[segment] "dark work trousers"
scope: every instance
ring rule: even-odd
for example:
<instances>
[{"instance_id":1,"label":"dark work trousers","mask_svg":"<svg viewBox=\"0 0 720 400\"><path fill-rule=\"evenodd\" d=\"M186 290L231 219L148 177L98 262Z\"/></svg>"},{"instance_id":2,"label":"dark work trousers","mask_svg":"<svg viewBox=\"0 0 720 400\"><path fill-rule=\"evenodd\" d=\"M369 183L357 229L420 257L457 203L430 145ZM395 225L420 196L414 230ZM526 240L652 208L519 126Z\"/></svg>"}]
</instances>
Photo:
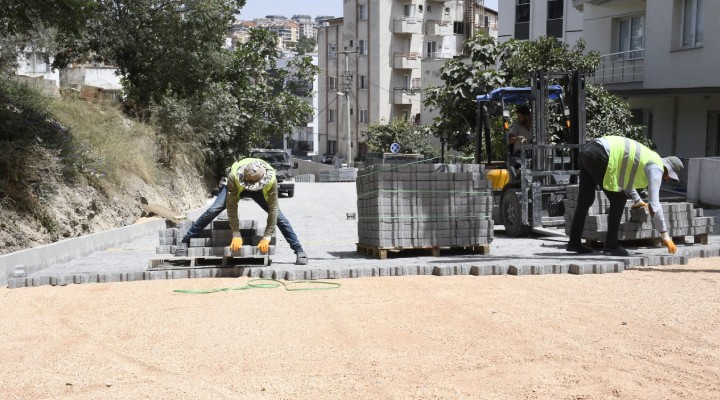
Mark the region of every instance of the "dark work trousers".
<instances>
[{"instance_id":1,"label":"dark work trousers","mask_svg":"<svg viewBox=\"0 0 720 400\"><path fill-rule=\"evenodd\" d=\"M608 155L602 144L596 141L591 141L582 148L579 154L580 173L579 190L576 208L571 227L569 244L580 244L583 230L587 214L595 199L596 189L598 185L602 188L604 176L608 165ZM608 226L605 243L605 248L614 248L618 246L618 232L624 209L628 197L624 191L613 192L603 189L610 203L610 208L608 218Z\"/></svg>"}]
</instances>

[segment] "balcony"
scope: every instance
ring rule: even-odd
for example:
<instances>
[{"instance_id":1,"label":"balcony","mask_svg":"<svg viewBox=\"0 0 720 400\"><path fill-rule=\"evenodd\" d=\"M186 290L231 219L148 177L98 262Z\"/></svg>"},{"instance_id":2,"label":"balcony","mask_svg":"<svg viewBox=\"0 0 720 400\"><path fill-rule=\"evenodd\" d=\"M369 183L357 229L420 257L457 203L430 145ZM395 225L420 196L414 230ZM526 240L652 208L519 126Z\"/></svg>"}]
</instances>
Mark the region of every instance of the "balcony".
<instances>
[{"instance_id":1,"label":"balcony","mask_svg":"<svg viewBox=\"0 0 720 400\"><path fill-rule=\"evenodd\" d=\"M638 49L629 51L609 54L601 56L601 62L593 78L593 83L600 84L610 84L644 82L644 49Z\"/></svg>"},{"instance_id":2,"label":"balcony","mask_svg":"<svg viewBox=\"0 0 720 400\"><path fill-rule=\"evenodd\" d=\"M421 88L394 88L394 104L399 105L410 105L415 104L420 102L421 96Z\"/></svg>"},{"instance_id":3,"label":"balcony","mask_svg":"<svg viewBox=\"0 0 720 400\"><path fill-rule=\"evenodd\" d=\"M403 17L400 19L396 19L394 22L394 27L393 32L400 34L418 34L422 33L422 26L421 21L414 17Z\"/></svg>"},{"instance_id":4,"label":"balcony","mask_svg":"<svg viewBox=\"0 0 720 400\"><path fill-rule=\"evenodd\" d=\"M394 57L393 68L398 69L421 69L421 57L420 53L408 52L395 52Z\"/></svg>"},{"instance_id":5,"label":"balcony","mask_svg":"<svg viewBox=\"0 0 720 400\"><path fill-rule=\"evenodd\" d=\"M426 22L426 35L445 36L454 35L453 27L453 23L450 21L431 20Z\"/></svg>"}]
</instances>

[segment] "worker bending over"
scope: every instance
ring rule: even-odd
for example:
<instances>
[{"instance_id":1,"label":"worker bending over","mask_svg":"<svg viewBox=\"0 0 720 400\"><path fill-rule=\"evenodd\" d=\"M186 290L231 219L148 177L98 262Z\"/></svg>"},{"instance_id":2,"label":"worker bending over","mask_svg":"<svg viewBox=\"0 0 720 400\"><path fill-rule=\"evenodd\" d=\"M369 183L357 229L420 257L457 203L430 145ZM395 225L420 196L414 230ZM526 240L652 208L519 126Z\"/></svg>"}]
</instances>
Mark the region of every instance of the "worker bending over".
<instances>
[{"instance_id":1,"label":"worker bending over","mask_svg":"<svg viewBox=\"0 0 720 400\"><path fill-rule=\"evenodd\" d=\"M272 235L277 225L286 240L296 255L296 265L306 265L309 261L290 223L280 210L278 203L278 186L274 169L264 160L252 158L245 158L233 164L227 179L227 186L222 187L214 203L195 221L182 240L183 243L189 243L190 239L200 234L203 229L223 211L227 208L230 227L233 233L233 237L230 247L233 252L241 248L243 241L239 230L238 203L241 198L249 197L268 213L266 227L263 237L257 247L263 253L267 253Z\"/></svg>"},{"instance_id":2,"label":"worker bending over","mask_svg":"<svg viewBox=\"0 0 720 400\"><path fill-rule=\"evenodd\" d=\"M653 226L659 231L663 245L667 248L669 253L676 253L676 247L668 233L667 228L659 198L659 192L662 181L679 181L678 174L684 167L679 158L673 156L662 158L655 152L638 142L624 137L616 136L606 136L589 141L579 152L580 178L577 205L571 226L570 237L566 250L581 253L593 253L592 249L581 244L581 237L587 214L594 201L596 186L600 184L610 203L604 254L616 256L627 256L628 252L618 243L618 232L628 194L634 202L632 208L646 207L653 218ZM649 205L642 201L636 189L648 187Z\"/></svg>"}]
</instances>

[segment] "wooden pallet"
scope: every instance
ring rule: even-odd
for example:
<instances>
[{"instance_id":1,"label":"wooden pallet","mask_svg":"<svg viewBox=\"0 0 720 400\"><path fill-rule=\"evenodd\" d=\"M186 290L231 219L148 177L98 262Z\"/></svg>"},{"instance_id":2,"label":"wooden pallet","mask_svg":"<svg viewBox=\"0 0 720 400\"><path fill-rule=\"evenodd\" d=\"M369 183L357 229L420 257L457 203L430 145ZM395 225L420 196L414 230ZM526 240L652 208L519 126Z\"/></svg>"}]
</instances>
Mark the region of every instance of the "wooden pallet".
<instances>
[{"instance_id":1,"label":"wooden pallet","mask_svg":"<svg viewBox=\"0 0 720 400\"><path fill-rule=\"evenodd\" d=\"M425 256L430 255L436 257L442 254L446 255L451 254L489 254L491 247L487 244L482 244L470 246L442 246L406 247L401 248L391 247L375 247L357 243L357 252L366 255L382 260L388 258L388 255L401 256Z\"/></svg>"},{"instance_id":2,"label":"wooden pallet","mask_svg":"<svg viewBox=\"0 0 720 400\"><path fill-rule=\"evenodd\" d=\"M191 268L214 267L256 266L269 266L272 262L268 254L263 256L241 257L179 257L153 258L149 260L149 269L172 269Z\"/></svg>"},{"instance_id":3,"label":"wooden pallet","mask_svg":"<svg viewBox=\"0 0 720 400\"><path fill-rule=\"evenodd\" d=\"M662 247L662 242L660 238L649 238L646 239L619 240L619 243L624 247L636 248L643 247ZM693 244L708 244L708 234L693 235ZM599 240L587 239L586 240L587 245L593 248L599 249L604 248L604 242ZM675 244L687 244L686 236L679 236L671 238Z\"/></svg>"}]
</instances>

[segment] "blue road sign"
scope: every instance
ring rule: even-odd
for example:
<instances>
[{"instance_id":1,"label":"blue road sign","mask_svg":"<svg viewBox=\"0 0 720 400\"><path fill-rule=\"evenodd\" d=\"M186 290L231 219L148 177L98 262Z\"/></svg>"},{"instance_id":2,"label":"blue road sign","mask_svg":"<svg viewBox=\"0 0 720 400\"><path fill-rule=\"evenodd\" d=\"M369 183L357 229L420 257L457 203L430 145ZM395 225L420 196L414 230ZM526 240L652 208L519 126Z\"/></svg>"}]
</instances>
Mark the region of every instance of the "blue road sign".
<instances>
[{"instance_id":1,"label":"blue road sign","mask_svg":"<svg viewBox=\"0 0 720 400\"><path fill-rule=\"evenodd\" d=\"M397 143L392 143L390 147L390 151L393 153L398 153L400 150L400 145Z\"/></svg>"}]
</instances>

